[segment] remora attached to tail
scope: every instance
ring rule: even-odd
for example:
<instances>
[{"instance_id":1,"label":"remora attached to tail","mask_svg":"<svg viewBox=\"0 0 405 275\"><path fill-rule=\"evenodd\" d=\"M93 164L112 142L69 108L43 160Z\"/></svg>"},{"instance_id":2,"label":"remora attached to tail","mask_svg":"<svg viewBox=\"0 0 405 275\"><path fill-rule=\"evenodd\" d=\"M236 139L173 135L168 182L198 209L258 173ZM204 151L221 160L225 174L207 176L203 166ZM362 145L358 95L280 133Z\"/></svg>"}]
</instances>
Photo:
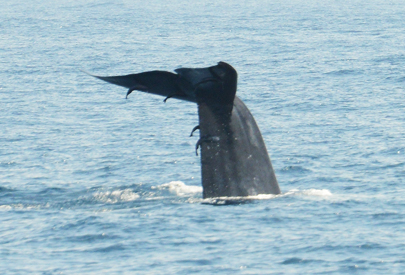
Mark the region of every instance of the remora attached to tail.
<instances>
[{"instance_id":1,"label":"remora attached to tail","mask_svg":"<svg viewBox=\"0 0 405 275\"><path fill-rule=\"evenodd\" d=\"M219 197L229 197L252 196L260 194L279 194L280 190L266 147L259 129L252 115L244 103L236 96L237 84L237 72L232 66L224 62L220 62L215 66L204 68L179 68L174 73L163 71L152 71L129 75L104 77L91 75L107 82L128 88L127 96L135 90L151 93L165 97L165 102L169 97L194 102L198 104L199 124L193 131L200 129L200 137L195 149L201 148L202 185L204 198Z\"/></svg>"}]
</instances>

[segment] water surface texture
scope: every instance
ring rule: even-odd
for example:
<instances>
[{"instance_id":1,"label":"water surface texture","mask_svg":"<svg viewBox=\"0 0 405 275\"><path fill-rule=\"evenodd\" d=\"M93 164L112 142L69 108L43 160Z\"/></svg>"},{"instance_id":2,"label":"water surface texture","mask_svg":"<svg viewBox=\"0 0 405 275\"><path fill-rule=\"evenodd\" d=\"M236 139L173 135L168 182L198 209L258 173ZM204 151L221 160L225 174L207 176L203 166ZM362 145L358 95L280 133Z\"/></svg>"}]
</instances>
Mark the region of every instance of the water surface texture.
<instances>
[{"instance_id":1,"label":"water surface texture","mask_svg":"<svg viewBox=\"0 0 405 275\"><path fill-rule=\"evenodd\" d=\"M146 1L29 1L11 0L0 3L0 274L402 274L405 269L405 102L405 5L400 0L342 1L335 0L249 1ZM200 158L194 155L198 134L190 138L189 133L198 122L196 104L170 99L163 104L163 98L134 91L125 101L126 89L88 77L81 69L100 75L119 75L158 69L172 71L179 67L203 67L215 65L219 60L233 64L239 74L238 95L252 111L263 134L282 192L279 196L258 196L248 201L234 200L230 206L219 200L202 200Z\"/></svg>"}]
</instances>

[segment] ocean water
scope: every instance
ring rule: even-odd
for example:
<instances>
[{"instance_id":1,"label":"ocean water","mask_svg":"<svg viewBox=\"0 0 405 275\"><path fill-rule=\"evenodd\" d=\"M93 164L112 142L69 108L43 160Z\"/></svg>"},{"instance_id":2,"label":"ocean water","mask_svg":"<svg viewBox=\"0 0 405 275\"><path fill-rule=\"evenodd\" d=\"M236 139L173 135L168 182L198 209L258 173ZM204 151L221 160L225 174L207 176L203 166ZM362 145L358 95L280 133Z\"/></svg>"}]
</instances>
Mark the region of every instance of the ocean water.
<instances>
[{"instance_id":1,"label":"ocean water","mask_svg":"<svg viewBox=\"0 0 405 275\"><path fill-rule=\"evenodd\" d=\"M405 266L405 102L405 4L400 0L250 1L148 1L38 1L9 0L0 4L0 274L404 274ZM264 195L224 205L222 200L202 200L200 160L194 153L198 135L190 138L189 133L198 121L196 104L170 99L163 104L163 98L138 92L125 99L126 90L90 77L80 70L102 75L119 75L158 69L172 71L179 67L202 67L214 65L219 61L229 62L239 72L238 95L251 110L263 134L282 192L279 196Z\"/></svg>"}]
</instances>

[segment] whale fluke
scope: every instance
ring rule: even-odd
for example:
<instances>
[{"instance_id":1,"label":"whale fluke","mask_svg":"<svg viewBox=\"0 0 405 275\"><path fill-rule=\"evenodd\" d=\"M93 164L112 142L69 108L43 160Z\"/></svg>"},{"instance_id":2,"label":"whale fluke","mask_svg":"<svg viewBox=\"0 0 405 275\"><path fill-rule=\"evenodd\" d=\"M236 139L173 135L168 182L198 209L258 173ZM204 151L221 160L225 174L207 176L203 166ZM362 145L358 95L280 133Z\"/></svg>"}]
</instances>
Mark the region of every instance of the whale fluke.
<instances>
[{"instance_id":1,"label":"whale fluke","mask_svg":"<svg viewBox=\"0 0 405 275\"><path fill-rule=\"evenodd\" d=\"M224 62L220 62L215 66L200 68L177 68L174 73L163 71L152 71L120 76L102 76L90 75L107 82L128 88L127 97L135 90L155 94L165 97L165 102L169 97L198 103L199 125L192 130L190 137L196 129L200 129L200 138L196 145L196 155L201 147L201 163L203 194L203 198L222 197L242 197L263 194L280 194L280 189L266 147L259 129L252 115L244 103L236 96L237 84L237 72L232 66Z\"/></svg>"}]
</instances>

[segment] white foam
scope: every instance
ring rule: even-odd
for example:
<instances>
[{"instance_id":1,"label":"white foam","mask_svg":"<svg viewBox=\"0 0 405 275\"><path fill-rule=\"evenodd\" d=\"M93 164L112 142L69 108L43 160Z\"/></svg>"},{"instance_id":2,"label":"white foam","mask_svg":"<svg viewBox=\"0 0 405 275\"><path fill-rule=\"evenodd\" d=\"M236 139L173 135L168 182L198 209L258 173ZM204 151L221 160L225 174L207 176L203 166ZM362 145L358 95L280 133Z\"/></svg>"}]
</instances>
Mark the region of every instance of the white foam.
<instances>
[{"instance_id":1,"label":"white foam","mask_svg":"<svg viewBox=\"0 0 405 275\"><path fill-rule=\"evenodd\" d=\"M298 196L312 198L329 198L333 195L330 190L324 189L308 189L306 190L292 189L284 193L278 195L270 194L260 194L252 196L240 197L217 197L204 199L200 198L189 198L188 202L193 203L217 203L221 201L227 202L234 201L263 200L267 200L287 196ZM181 197L190 197L195 195L199 195L203 192L203 188L200 186L193 186L187 185L181 181L174 181L167 183L156 186L152 186L152 189L162 190L166 190L175 195Z\"/></svg>"},{"instance_id":2,"label":"white foam","mask_svg":"<svg viewBox=\"0 0 405 275\"><path fill-rule=\"evenodd\" d=\"M289 195L296 196L300 196L319 197L328 197L332 196L332 194L329 190L325 189L313 189L303 190L293 189L281 195L287 196L291 196Z\"/></svg>"},{"instance_id":3,"label":"white foam","mask_svg":"<svg viewBox=\"0 0 405 275\"><path fill-rule=\"evenodd\" d=\"M12 210L13 208L9 205L0 205L0 210Z\"/></svg>"},{"instance_id":4,"label":"white foam","mask_svg":"<svg viewBox=\"0 0 405 275\"><path fill-rule=\"evenodd\" d=\"M43 206L39 205L26 205L19 203L18 204L4 205L0 205L0 210L13 210L17 209L20 210L36 210L44 207L48 207L49 205L47 204Z\"/></svg>"},{"instance_id":5,"label":"white foam","mask_svg":"<svg viewBox=\"0 0 405 275\"><path fill-rule=\"evenodd\" d=\"M98 192L93 195L95 199L106 203L110 203L125 202L137 200L140 197L139 194L135 193L131 190L130 189L126 189L124 190L118 190L102 192Z\"/></svg>"},{"instance_id":6,"label":"white foam","mask_svg":"<svg viewBox=\"0 0 405 275\"><path fill-rule=\"evenodd\" d=\"M203 193L202 192L202 187L200 186L190 186L180 181L174 181L154 187L151 188L153 189L164 190L168 190L169 192L181 197L186 196Z\"/></svg>"},{"instance_id":7,"label":"white foam","mask_svg":"<svg viewBox=\"0 0 405 275\"><path fill-rule=\"evenodd\" d=\"M327 197L332 196L332 194L329 190L325 189L319 189L321 190L314 189L311 189L307 190L303 190L303 192L305 195L312 196L316 196Z\"/></svg>"}]
</instances>

